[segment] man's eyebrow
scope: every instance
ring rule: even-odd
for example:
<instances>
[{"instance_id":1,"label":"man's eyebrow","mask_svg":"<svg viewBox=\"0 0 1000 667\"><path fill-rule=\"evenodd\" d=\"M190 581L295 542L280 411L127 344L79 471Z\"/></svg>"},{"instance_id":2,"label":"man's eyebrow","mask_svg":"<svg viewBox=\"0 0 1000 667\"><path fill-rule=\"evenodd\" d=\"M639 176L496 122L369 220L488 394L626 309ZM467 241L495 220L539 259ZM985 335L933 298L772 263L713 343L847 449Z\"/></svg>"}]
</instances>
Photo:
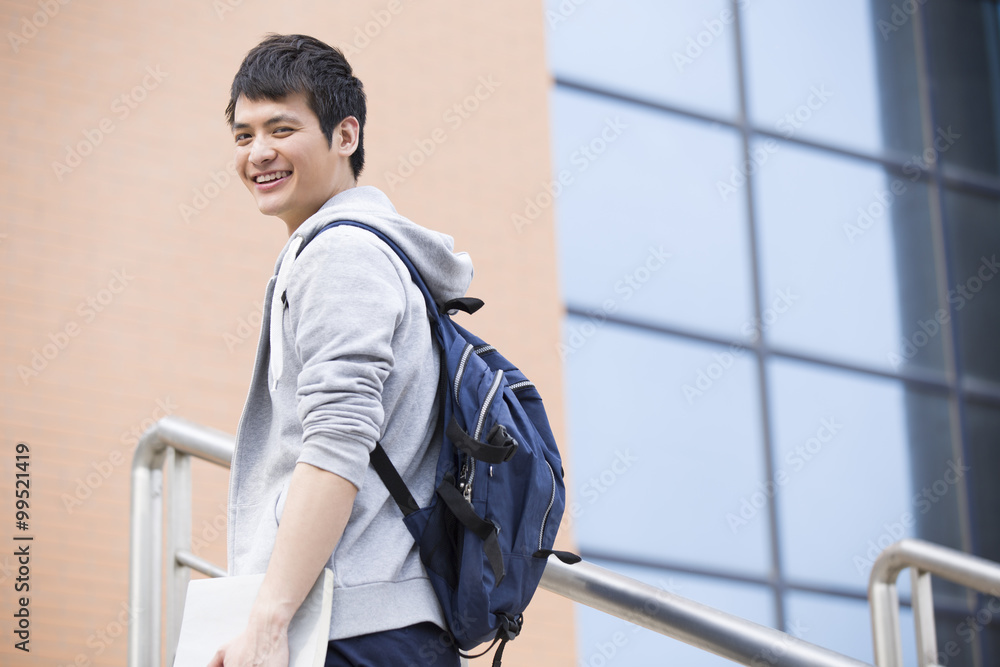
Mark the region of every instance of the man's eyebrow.
<instances>
[{"instance_id":1,"label":"man's eyebrow","mask_svg":"<svg viewBox=\"0 0 1000 667\"><path fill-rule=\"evenodd\" d=\"M289 114L279 114L270 118L264 122L264 126L267 127L286 122L296 124L301 124L301 122L296 116ZM232 129L236 130L248 129L252 126L248 123L238 122L233 124Z\"/></svg>"}]
</instances>

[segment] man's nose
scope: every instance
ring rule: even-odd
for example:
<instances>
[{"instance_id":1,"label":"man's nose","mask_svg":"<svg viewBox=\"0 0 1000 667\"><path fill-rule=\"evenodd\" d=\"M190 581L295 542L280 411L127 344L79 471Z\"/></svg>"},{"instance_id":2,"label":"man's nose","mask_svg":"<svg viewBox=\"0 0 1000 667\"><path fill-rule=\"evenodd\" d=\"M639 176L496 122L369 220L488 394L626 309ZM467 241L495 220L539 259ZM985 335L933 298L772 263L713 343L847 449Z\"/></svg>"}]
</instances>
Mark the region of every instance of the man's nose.
<instances>
[{"instance_id":1,"label":"man's nose","mask_svg":"<svg viewBox=\"0 0 1000 667\"><path fill-rule=\"evenodd\" d=\"M249 158L253 164L262 164L272 160L275 156L275 150L269 141L264 137L258 137L253 140L251 147Z\"/></svg>"}]
</instances>

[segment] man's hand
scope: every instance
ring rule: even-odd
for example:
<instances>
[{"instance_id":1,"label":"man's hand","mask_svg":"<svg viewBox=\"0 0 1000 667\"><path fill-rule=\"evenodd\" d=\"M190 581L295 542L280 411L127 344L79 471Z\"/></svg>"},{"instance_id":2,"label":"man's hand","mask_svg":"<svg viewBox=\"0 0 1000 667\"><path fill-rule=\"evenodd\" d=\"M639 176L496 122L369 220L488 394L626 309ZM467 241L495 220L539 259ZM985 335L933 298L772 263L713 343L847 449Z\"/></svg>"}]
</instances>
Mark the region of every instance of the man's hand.
<instances>
[{"instance_id":1,"label":"man's hand","mask_svg":"<svg viewBox=\"0 0 1000 667\"><path fill-rule=\"evenodd\" d=\"M251 610L249 623L243 633L220 649L207 667L289 667L288 626L338 543L351 513L357 490L352 483L337 475L304 463L298 463L293 472L274 546L265 577Z\"/></svg>"},{"instance_id":2,"label":"man's hand","mask_svg":"<svg viewBox=\"0 0 1000 667\"><path fill-rule=\"evenodd\" d=\"M289 653L287 629L269 632L258 628L251 622L247 629L233 640L220 648L207 667L288 667L290 658Z\"/></svg>"}]
</instances>

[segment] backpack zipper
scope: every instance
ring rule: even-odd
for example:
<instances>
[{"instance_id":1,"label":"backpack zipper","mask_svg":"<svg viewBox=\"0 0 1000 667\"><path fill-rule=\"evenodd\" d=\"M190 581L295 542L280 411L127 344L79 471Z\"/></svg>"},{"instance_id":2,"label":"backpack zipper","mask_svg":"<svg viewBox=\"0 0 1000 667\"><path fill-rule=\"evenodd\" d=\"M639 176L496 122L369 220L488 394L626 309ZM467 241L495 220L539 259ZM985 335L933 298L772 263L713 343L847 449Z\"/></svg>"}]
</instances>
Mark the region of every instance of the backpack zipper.
<instances>
[{"instance_id":1,"label":"backpack zipper","mask_svg":"<svg viewBox=\"0 0 1000 667\"><path fill-rule=\"evenodd\" d=\"M465 369L470 355L473 351L473 347L467 344L463 352L458 366L456 370L455 389L454 391L456 404L459 404L459 397L460 389Z\"/></svg>"},{"instance_id":2,"label":"backpack zipper","mask_svg":"<svg viewBox=\"0 0 1000 667\"><path fill-rule=\"evenodd\" d=\"M475 431L473 436L475 440L479 440L484 426L486 417L502 383L504 375L503 370L498 370L494 378L479 414ZM473 457L469 456L466 463L469 467L469 474L463 492L467 501L471 502L472 486L475 476L475 466L474 462L468 461Z\"/></svg>"},{"instance_id":3,"label":"backpack zipper","mask_svg":"<svg viewBox=\"0 0 1000 667\"><path fill-rule=\"evenodd\" d=\"M552 480L552 490L548 506L544 514L539 535L538 549L540 552L543 548L543 540L546 524L555 500L556 494L556 479L551 465L546 461Z\"/></svg>"},{"instance_id":4,"label":"backpack zipper","mask_svg":"<svg viewBox=\"0 0 1000 667\"><path fill-rule=\"evenodd\" d=\"M533 383L527 380L515 383L509 385L509 388L513 391L518 391L530 387L534 387Z\"/></svg>"},{"instance_id":5,"label":"backpack zipper","mask_svg":"<svg viewBox=\"0 0 1000 667\"><path fill-rule=\"evenodd\" d=\"M497 371L479 414L474 436L474 440L479 440L484 426L486 417L502 382L504 374L502 370Z\"/></svg>"}]
</instances>

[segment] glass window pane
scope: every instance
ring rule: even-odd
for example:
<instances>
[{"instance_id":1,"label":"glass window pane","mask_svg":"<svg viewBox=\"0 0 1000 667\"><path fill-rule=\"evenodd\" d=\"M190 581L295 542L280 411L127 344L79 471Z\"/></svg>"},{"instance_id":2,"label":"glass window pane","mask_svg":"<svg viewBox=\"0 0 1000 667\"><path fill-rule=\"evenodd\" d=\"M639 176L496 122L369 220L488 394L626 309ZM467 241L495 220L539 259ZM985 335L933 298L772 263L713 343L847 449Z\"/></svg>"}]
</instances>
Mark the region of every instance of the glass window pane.
<instances>
[{"instance_id":1,"label":"glass window pane","mask_svg":"<svg viewBox=\"0 0 1000 667\"><path fill-rule=\"evenodd\" d=\"M798 362L775 360L769 363L771 381L775 472L783 563L787 579L865 591L873 561L886 546L906 537L916 537L917 527L925 525L924 518L943 499L955 502L956 462L948 457L947 439L943 451L931 451L940 464L920 473L919 481L933 477L927 497L922 495L924 488L913 483L906 395L900 382L821 368ZM943 397L936 405L937 413L948 413ZM938 439L926 444L934 448L943 446ZM908 578L900 578L900 588L906 590Z\"/></svg>"},{"instance_id":2,"label":"glass window pane","mask_svg":"<svg viewBox=\"0 0 1000 667\"><path fill-rule=\"evenodd\" d=\"M686 667L728 667L734 663L676 640L666 637L582 605L577 605L577 665L589 667L602 667L606 665L682 665ZM774 627L773 596L767 587L726 581L649 568L643 568L599 561L594 562L599 565L681 596L761 624Z\"/></svg>"},{"instance_id":3,"label":"glass window pane","mask_svg":"<svg viewBox=\"0 0 1000 667\"><path fill-rule=\"evenodd\" d=\"M1000 200L954 191L945 191L945 214L950 228L951 250L951 267L949 300L957 318L962 368L965 374L976 380L1000 383L1000 354L997 347L997 333L1000 329L1000 256Z\"/></svg>"},{"instance_id":4,"label":"glass window pane","mask_svg":"<svg viewBox=\"0 0 1000 667\"><path fill-rule=\"evenodd\" d=\"M789 136L829 143L868 153L881 153L886 141L900 141L901 145L888 145L911 152L921 151L919 116L906 124L912 128L898 137L894 134L883 139L880 102L879 49L885 48L868 0L850 0L834 3L813 3L790 0L754 0L741 14L745 28L745 41L748 100L751 118L757 126ZM888 77L907 76L914 79L913 64L917 61L911 54L901 59L908 71L887 72ZM906 89L892 91L894 95L908 94L911 113L918 109L915 85ZM904 44L901 39L891 46L898 48Z\"/></svg>"},{"instance_id":5,"label":"glass window pane","mask_svg":"<svg viewBox=\"0 0 1000 667\"><path fill-rule=\"evenodd\" d=\"M960 2L928 3L925 7L929 35L935 114L942 138L936 146L943 164L1000 176L1000 24L998 4L994 1Z\"/></svg>"},{"instance_id":6,"label":"glass window pane","mask_svg":"<svg viewBox=\"0 0 1000 667\"><path fill-rule=\"evenodd\" d=\"M721 198L716 191L717 176L739 160L740 142L734 131L557 88L552 97L555 173L568 183L557 197L560 257L563 291L568 304L652 322L704 330L736 339L751 316L751 288L745 207L742 197ZM602 135L615 138L605 144Z\"/></svg>"},{"instance_id":7,"label":"glass window pane","mask_svg":"<svg viewBox=\"0 0 1000 667\"><path fill-rule=\"evenodd\" d=\"M737 531L731 528L726 514L739 511L741 499L764 474L756 368L751 355L733 356L723 348L570 316L565 321L566 341L576 336L578 345L565 359L571 453L572 499L566 514L581 550L643 558L656 562L675 562L763 576L770 568L767 512L762 512ZM701 386L697 394L685 393L685 386Z\"/></svg>"},{"instance_id":8,"label":"glass window pane","mask_svg":"<svg viewBox=\"0 0 1000 667\"><path fill-rule=\"evenodd\" d=\"M866 601L793 591L786 595L786 615L790 628L798 627L801 631L800 638L870 664L874 662L870 612ZM903 653L903 665L916 665L916 641L911 609L903 607L900 611L901 638Z\"/></svg>"},{"instance_id":9,"label":"glass window pane","mask_svg":"<svg viewBox=\"0 0 1000 667\"><path fill-rule=\"evenodd\" d=\"M769 157L758 171L756 193L764 295L765 335L777 346L889 370L911 364L938 371L943 367L941 324L945 311L938 312L927 190L925 186L901 176L889 178L881 167L780 142L755 142L753 150L769 152Z\"/></svg>"},{"instance_id":10,"label":"glass window pane","mask_svg":"<svg viewBox=\"0 0 1000 667\"><path fill-rule=\"evenodd\" d=\"M968 440L972 512L974 524L973 528L978 554L993 561L1000 561L1000 528L997 524L997 518L1000 514L1000 486L997 482L997 475L1000 470L1000 448L997 443L1000 438L1000 408L976 404L968 404L966 415Z\"/></svg>"},{"instance_id":11,"label":"glass window pane","mask_svg":"<svg viewBox=\"0 0 1000 667\"><path fill-rule=\"evenodd\" d=\"M735 23L730 0L649 0L645 2L620 2L613 0L590 0L586 3L563 0L546 0L549 63L555 75L618 93L732 118L737 115L737 82L735 76L734 35Z\"/></svg>"}]
</instances>

